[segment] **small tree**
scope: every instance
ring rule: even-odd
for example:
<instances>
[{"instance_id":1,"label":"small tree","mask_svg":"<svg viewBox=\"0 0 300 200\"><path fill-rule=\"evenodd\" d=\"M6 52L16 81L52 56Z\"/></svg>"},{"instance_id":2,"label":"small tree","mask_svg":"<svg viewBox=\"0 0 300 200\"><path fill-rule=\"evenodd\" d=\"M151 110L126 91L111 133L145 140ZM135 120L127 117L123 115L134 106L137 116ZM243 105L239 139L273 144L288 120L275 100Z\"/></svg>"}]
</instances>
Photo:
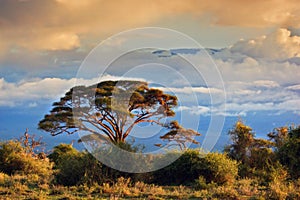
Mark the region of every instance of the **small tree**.
<instances>
[{"instance_id":1,"label":"small tree","mask_svg":"<svg viewBox=\"0 0 300 200\"><path fill-rule=\"evenodd\" d=\"M233 130L229 131L229 134L231 138L232 142L232 144L226 147L225 150L231 158L232 158L243 163L247 163L249 159L251 148L252 147L255 140L254 138L254 134L249 126L246 126L240 119L235 125Z\"/></svg>"},{"instance_id":2,"label":"small tree","mask_svg":"<svg viewBox=\"0 0 300 200\"><path fill-rule=\"evenodd\" d=\"M41 137L38 139L35 138L35 135L32 135L28 133L28 129L27 128L23 136L20 139L20 140L22 144L25 148L28 153L30 153L35 156L38 149L37 148L45 144L42 141L42 137ZM43 152L41 152L40 155L41 156L45 153Z\"/></svg>"},{"instance_id":3,"label":"small tree","mask_svg":"<svg viewBox=\"0 0 300 200\"><path fill-rule=\"evenodd\" d=\"M272 135L271 139L276 138L277 143L269 140L255 138L251 128L243 123L239 120L236 124L234 129L229 132L233 143L225 148L225 152L227 152L230 157L240 162L239 167L239 175L243 177L255 177L260 179L262 184L266 184L274 179L275 172L281 170L283 171L282 166L278 161L275 155L274 150L274 145L281 143L281 139L273 134Z\"/></svg>"},{"instance_id":4,"label":"small tree","mask_svg":"<svg viewBox=\"0 0 300 200\"><path fill-rule=\"evenodd\" d=\"M277 155L281 163L288 168L289 173L293 179L296 179L300 177L300 125L299 127L293 128L293 127L289 130L287 139L286 140L278 149Z\"/></svg>"},{"instance_id":5,"label":"small tree","mask_svg":"<svg viewBox=\"0 0 300 200\"><path fill-rule=\"evenodd\" d=\"M162 140L169 141L169 146L173 145L177 145L179 146L181 150L183 150L187 149L187 148L186 144L189 143L198 144L200 143L193 138L196 136L200 136L201 134L191 129L186 129L181 126L180 125L177 121L171 121L170 123L165 126L169 129L170 129L170 131L164 135L160 137ZM161 144L156 144L156 146L161 146ZM172 145L172 142L176 142L174 143Z\"/></svg>"}]
</instances>

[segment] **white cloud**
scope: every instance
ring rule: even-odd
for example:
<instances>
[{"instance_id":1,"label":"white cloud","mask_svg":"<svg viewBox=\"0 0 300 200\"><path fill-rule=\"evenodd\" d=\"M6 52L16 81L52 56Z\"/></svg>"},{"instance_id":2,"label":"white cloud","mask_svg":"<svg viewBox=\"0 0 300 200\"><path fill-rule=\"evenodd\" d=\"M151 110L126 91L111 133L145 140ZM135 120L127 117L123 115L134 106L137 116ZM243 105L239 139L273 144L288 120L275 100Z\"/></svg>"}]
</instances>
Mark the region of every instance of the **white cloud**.
<instances>
[{"instance_id":1,"label":"white cloud","mask_svg":"<svg viewBox=\"0 0 300 200\"><path fill-rule=\"evenodd\" d=\"M262 58L257 58L246 59L245 56L238 55L234 56L227 55L227 57L223 56L220 59L220 56L214 60L220 71L222 75L224 82L233 81L238 81L246 83L251 83L257 80L257 86L262 85L265 87L277 87L278 85L295 84L299 83L300 72L299 67L296 63L291 63L287 61L283 61L270 60ZM254 59L256 60L255 64L253 64Z\"/></svg>"},{"instance_id":2,"label":"white cloud","mask_svg":"<svg viewBox=\"0 0 300 200\"><path fill-rule=\"evenodd\" d=\"M1 94L0 98L1 106L12 106L23 105L24 103L29 107L37 106L37 102L41 102L42 100L49 99L55 99L59 97L59 95L64 94L74 83L74 79L66 80L67 79L51 78L40 79L36 80L27 82L22 81L18 83L12 83L6 82L2 77L0 80L0 88ZM33 100L36 103L32 103Z\"/></svg>"},{"instance_id":3,"label":"white cloud","mask_svg":"<svg viewBox=\"0 0 300 200\"><path fill-rule=\"evenodd\" d=\"M241 103L243 104L237 103L227 103L226 105L226 109L229 111L241 112L258 111L272 111L291 112L300 112L300 100L298 99L292 99L280 103L268 102L263 102L261 103L255 102Z\"/></svg>"},{"instance_id":4,"label":"white cloud","mask_svg":"<svg viewBox=\"0 0 300 200\"><path fill-rule=\"evenodd\" d=\"M243 117L247 116L247 112L243 111L239 111L239 112L234 111L220 112L216 111L215 114L218 115L228 117Z\"/></svg>"},{"instance_id":5,"label":"white cloud","mask_svg":"<svg viewBox=\"0 0 300 200\"><path fill-rule=\"evenodd\" d=\"M223 110L223 103L215 103L215 105L210 105L209 100L203 105L198 105L186 103L175 110L180 111L186 111L192 115L201 115L208 116L212 114L226 116L246 116L247 112L266 111L291 112L300 112L300 102L299 94L293 90L300 89L299 84L290 86L285 88L274 81L263 80L251 82L227 82L226 85L227 98L226 111ZM77 85L90 85L100 81L97 79L88 80L84 79L66 79L54 78L36 79L28 81L21 81L17 83L11 83L2 78L0 80L0 90L1 94L0 99L0 106L7 106L12 107L19 106L36 107L44 102L57 100L69 89L76 84ZM171 88L172 90L177 89L178 93L182 92L185 98L189 98L190 94L189 92L196 91L197 95L201 95L210 96L206 87L205 91L202 87L197 87L190 90L179 88ZM100 80L120 80L120 77L107 75ZM204 104L204 96L200 96L199 101ZM129 80L133 78L125 78Z\"/></svg>"},{"instance_id":6,"label":"white cloud","mask_svg":"<svg viewBox=\"0 0 300 200\"><path fill-rule=\"evenodd\" d=\"M291 90L300 90L300 84L296 84L298 85L293 85L286 87L286 89Z\"/></svg>"},{"instance_id":7,"label":"white cloud","mask_svg":"<svg viewBox=\"0 0 300 200\"><path fill-rule=\"evenodd\" d=\"M50 101L57 100L66 92L72 87L76 85L91 85L96 83L100 81L111 80L138 80L143 81L143 79L117 77L117 76L106 75L106 76L101 77L101 79L96 78L92 79L78 79L74 78L70 79L52 78L37 79L29 80L30 81L23 80L17 83L13 83L7 82L4 78L0 78L0 94L1 92L0 101L0 106L10 106L8 107L20 106L35 107L42 103L43 101L48 100Z\"/></svg>"},{"instance_id":8,"label":"white cloud","mask_svg":"<svg viewBox=\"0 0 300 200\"><path fill-rule=\"evenodd\" d=\"M292 44L296 44L300 37L288 35L291 34L285 30L281 30L281 34L277 32L266 37L259 43L260 40L254 39L255 48L251 49L245 50L243 55L238 52L233 52L231 48L218 51L212 56L221 73L225 87L227 99L227 112L219 111L223 103L217 99L214 103L213 108L210 107L212 96L217 97L221 96L223 92L220 88L220 82L212 81L209 87L188 87L189 83L201 85L203 80L198 80L199 76L192 77L193 72L190 68L186 68L178 63L174 63L173 57L164 58L166 65L174 66L175 71L185 76L188 81L183 85L178 78L174 80L170 78L173 75L166 73L156 73L167 82L177 81L177 84L170 84L171 88L156 87L166 92L172 92L182 101L178 110L187 111L191 114L196 115L208 115L212 113L226 116L245 115L249 112L262 111L295 112L300 112L299 97L300 84L299 80L300 74L300 69L298 63L293 63L286 60L278 60L277 53L270 55L277 59L271 59L264 57L257 57L248 55L256 51L261 51L266 49L267 45L271 45L271 38L275 41L275 49L280 47L289 48L290 52L296 51L298 47L292 48ZM57 99L76 83L79 84L89 85L98 82L98 79L89 80L85 79L71 79L51 78L39 79L28 81L21 81L17 83L11 83L6 81L2 78L0 81L0 105L5 106L16 106L26 102L28 106L34 106L39 104L44 99ZM199 68L203 78L215 80L216 74L216 70L209 73L203 73L210 65L206 63L201 63L204 59L197 54L193 55L189 54L187 57L192 58L202 64ZM132 60L140 59L148 61L148 54L141 56L133 57L123 62L130 67ZM103 80L119 79L121 77L106 75ZM144 73L147 81L151 82L147 73ZM199 101L201 106L195 105L195 101ZM137 73L131 77L139 77ZM118 74L118 71L112 73ZM119 70L116 66L115 70ZM153 73L150 69L149 73Z\"/></svg>"},{"instance_id":9,"label":"white cloud","mask_svg":"<svg viewBox=\"0 0 300 200\"><path fill-rule=\"evenodd\" d=\"M28 104L28 107L33 108L38 106L39 105L35 102L32 102Z\"/></svg>"},{"instance_id":10,"label":"white cloud","mask_svg":"<svg viewBox=\"0 0 300 200\"><path fill-rule=\"evenodd\" d=\"M294 35L294 37L288 29L281 28L270 34L259 37L255 39L245 40L241 40L233 45L230 49L231 52L236 53L244 54L251 57L258 58L281 59L285 59L295 57L300 57L300 36Z\"/></svg>"},{"instance_id":11,"label":"white cloud","mask_svg":"<svg viewBox=\"0 0 300 200\"><path fill-rule=\"evenodd\" d=\"M274 88L279 87L279 84L277 82L270 80L256 80L258 81L254 81L254 86L258 87L269 88Z\"/></svg>"},{"instance_id":12,"label":"white cloud","mask_svg":"<svg viewBox=\"0 0 300 200\"><path fill-rule=\"evenodd\" d=\"M161 87L155 87L163 91L177 93L189 94L196 93L208 94L213 93L222 93L223 91L217 88L198 87L185 87L179 88L171 87L167 88Z\"/></svg>"},{"instance_id":13,"label":"white cloud","mask_svg":"<svg viewBox=\"0 0 300 200\"><path fill-rule=\"evenodd\" d=\"M198 105L199 106L180 106L174 110L177 111L183 112L185 111L189 112L192 115L206 115L204 116L210 115L211 109L211 108L206 106L202 106Z\"/></svg>"}]
</instances>

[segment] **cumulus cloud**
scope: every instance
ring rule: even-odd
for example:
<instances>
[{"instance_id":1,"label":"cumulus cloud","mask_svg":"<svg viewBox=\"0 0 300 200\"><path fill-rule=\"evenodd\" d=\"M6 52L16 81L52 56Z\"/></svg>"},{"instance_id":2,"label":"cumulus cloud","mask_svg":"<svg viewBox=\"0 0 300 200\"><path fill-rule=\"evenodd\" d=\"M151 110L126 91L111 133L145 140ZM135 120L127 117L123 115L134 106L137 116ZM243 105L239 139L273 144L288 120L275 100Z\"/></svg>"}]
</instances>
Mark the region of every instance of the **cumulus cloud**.
<instances>
[{"instance_id":1,"label":"cumulus cloud","mask_svg":"<svg viewBox=\"0 0 300 200\"><path fill-rule=\"evenodd\" d=\"M300 112L299 91L299 80L300 74L299 65L295 62L290 62L286 58L297 55L299 36L293 36L287 29L280 29L269 35L255 39L251 48L247 47L249 41L239 42L230 48L216 51L212 56L219 69L224 82L227 98L227 112L220 112L220 107L225 105L215 102L214 108L210 109L211 95L216 95L223 94L218 84L214 82L208 87L201 87L200 79L191 79L193 73L187 72L190 70L175 62L175 57L159 58L160 59L168 59L164 64L175 67L177 72L189 78L189 81L194 80L193 85L199 85L196 87L188 87L187 84L183 85L180 81L168 89L162 88L158 88L160 89L177 94L188 102L179 109L187 111L192 114L208 115L210 113L216 113L227 116L244 115L251 111L269 111L292 112ZM22 105L25 101L29 107L37 106L43 99L55 99L61 96L68 89L74 85L76 80L78 84L80 80L63 78L47 78L28 81L21 81L14 83L8 82L2 78L0 81L0 90L1 94L0 101L0 106L13 106ZM201 63L204 59L199 57L199 53L186 55L188 58L192 58L197 61L201 62L200 71L204 73L207 68L207 63ZM188 104L194 92L201 105L201 107ZM124 64L130 66L132 59L136 61L137 56L133 56L120 63L124 71ZM81 84L88 85L99 81L95 79L91 80L81 79ZM165 80L169 83L168 73L157 73ZM214 70L213 72L202 78L213 78L217 75ZM149 60L149 55L144 55L137 58L147 61ZM277 53L276 49L284 49L283 57ZM70 42L70 48L75 48L78 44ZM107 79L114 79L119 77L110 76L106 76ZM261 52L263 56L259 56L257 52ZM265 53L268 49L272 53ZM113 74L119 75L116 71ZM114 69L119 70L116 66ZM150 69L149 73L153 73Z\"/></svg>"},{"instance_id":2,"label":"cumulus cloud","mask_svg":"<svg viewBox=\"0 0 300 200\"><path fill-rule=\"evenodd\" d=\"M0 102L0 106L14 106L26 104L30 107L37 106L37 103L32 103L32 101L41 101L47 99L53 99L58 98L58 96L62 94L74 84L74 80L67 80L56 78L48 78L29 81L17 83L12 83L8 82L1 78L0 81L0 87L1 93Z\"/></svg>"},{"instance_id":3,"label":"cumulus cloud","mask_svg":"<svg viewBox=\"0 0 300 200\"><path fill-rule=\"evenodd\" d=\"M264 35L255 39L245 40L241 40L233 45L230 49L232 53L239 53L247 55L251 57L260 58L280 59L284 59L296 57L300 57L300 36L294 35L294 37L288 29L281 28L272 33L268 35Z\"/></svg>"},{"instance_id":4,"label":"cumulus cloud","mask_svg":"<svg viewBox=\"0 0 300 200\"><path fill-rule=\"evenodd\" d=\"M46 0L42 1L32 0L21 1L17 0L2 0L0 10L0 73L6 76L13 76L13 74L6 72L11 70L22 75L31 69L30 73L37 73L45 68L57 77L62 77L58 74L68 74L68 77L76 73L76 68L92 48L102 40L115 33L131 28L146 26L164 26L166 19L178 23L178 27L185 27L183 16L191 16L196 24L204 21L210 24L226 26L231 25L237 26L266 27L278 26L283 27L295 27L299 25L300 5L292 0L281 2L275 0L267 1L253 1L245 6L244 2L233 0L225 2L228 9L224 9L224 2L219 0L202 2L194 0L175 0L171 2L159 0L148 1L132 0L129 4L127 0L113 1L87 0L83 1L71 0ZM252 74L259 66L256 60L249 57L258 56L281 57L299 55L299 49L296 45L300 37L291 35L287 29L281 29L264 39L260 38L254 39L255 43L253 48L248 45L248 40L235 44L230 51L248 54L243 62L248 64L248 69ZM271 39L278 40L275 46L268 46ZM116 45L121 44L123 41L115 41ZM194 32L200 30L194 26Z\"/></svg>"},{"instance_id":5,"label":"cumulus cloud","mask_svg":"<svg viewBox=\"0 0 300 200\"><path fill-rule=\"evenodd\" d=\"M278 83L279 85L290 84L295 84L299 83L299 79L300 75L299 65L286 61L270 60L266 58L251 58L243 56L241 57L236 55L229 58L222 56L222 59L216 58L214 61L218 67L222 75L222 77L225 82L240 81L245 83L249 82L258 81L260 82L256 82L256 86L272 87L276 87ZM268 83L266 81L267 79ZM273 82L276 81L276 83Z\"/></svg>"},{"instance_id":6,"label":"cumulus cloud","mask_svg":"<svg viewBox=\"0 0 300 200\"><path fill-rule=\"evenodd\" d=\"M249 112L263 111L283 113L285 112L300 113L299 79L300 75L300 67L297 63L286 60L286 54L282 57L278 55L276 51L281 48L288 52L296 52L300 45L296 45L300 37L296 36L291 36L287 30L280 29L271 34L271 36L261 37L269 42L264 41L258 44L255 38L253 43L255 47L251 48L247 46L250 40L239 43L239 50L233 51L232 48L237 48L237 44L233 45L230 49L224 49L212 56L222 75L225 87L227 99L226 109L228 114L242 113L246 114ZM262 55L255 54L256 51L261 51ZM263 54L267 50L272 52L269 54ZM216 107L212 112L217 112L218 107ZM278 34L283 31L287 34ZM288 54L293 57L295 53Z\"/></svg>"}]
</instances>

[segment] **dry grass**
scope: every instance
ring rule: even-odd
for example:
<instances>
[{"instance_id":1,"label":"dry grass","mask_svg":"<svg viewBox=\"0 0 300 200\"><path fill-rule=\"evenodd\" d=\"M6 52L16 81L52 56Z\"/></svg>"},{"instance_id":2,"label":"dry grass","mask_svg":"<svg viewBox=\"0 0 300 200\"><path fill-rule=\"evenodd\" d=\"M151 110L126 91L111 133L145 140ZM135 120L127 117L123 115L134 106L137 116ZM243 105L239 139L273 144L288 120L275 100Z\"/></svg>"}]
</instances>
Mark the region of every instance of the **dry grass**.
<instances>
[{"instance_id":1,"label":"dry grass","mask_svg":"<svg viewBox=\"0 0 300 200\"><path fill-rule=\"evenodd\" d=\"M26 199L30 200L57 199L73 200L82 199L113 199L117 200L126 199L150 199L154 200L167 199L220 199L237 200L250 199L254 200L273 199L279 200L284 199L300 199L300 180L294 182L274 181L270 183L269 187L265 188L260 188L254 179L244 179L236 181L233 185L222 186L210 185L205 189L196 189L195 187L177 186L159 186L151 184L147 184L140 182L132 183L131 179L119 178L116 183L112 184L95 185L91 186L83 185L70 187L49 185L44 183L42 184L38 184L38 179L34 176L29 178L23 175L17 175L9 176L0 172L0 199Z\"/></svg>"}]
</instances>

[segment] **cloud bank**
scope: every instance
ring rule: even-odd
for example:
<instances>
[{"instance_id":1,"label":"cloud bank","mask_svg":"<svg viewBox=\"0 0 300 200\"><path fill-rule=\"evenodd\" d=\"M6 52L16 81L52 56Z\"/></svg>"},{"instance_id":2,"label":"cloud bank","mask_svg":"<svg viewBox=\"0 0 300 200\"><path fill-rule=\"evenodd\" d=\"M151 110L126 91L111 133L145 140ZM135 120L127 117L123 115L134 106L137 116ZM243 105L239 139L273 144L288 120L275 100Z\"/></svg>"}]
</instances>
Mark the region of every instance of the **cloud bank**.
<instances>
[{"instance_id":1,"label":"cloud bank","mask_svg":"<svg viewBox=\"0 0 300 200\"><path fill-rule=\"evenodd\" d=\"M223 104L217 101L212 109L210 104L212 94L215 95L222 93L217 84L210 87L201 84L195 85L191 88L181 84L176 80L174 80L174 86L170 85L169 91L178 94L183 99L189 99L194 93L199 101L200 108L193 105L177 108L180 110L189 112L192 114L205 114L216 113L220 115L232 116L237 115L245 115L249 112L267 111L280 113L287 112L300 113L300 84L299 80L300 74L300 64L294 61L300 56L299 40L300 36L292 35L290 31L286 29L279 29L268 35L249 40L240 41L234 44L229 48L219 50L209 51L222 76L227 96L226 113L220 113L219 111ZM0 80L0 106L24 106L33 107L42 104L45 99L51 101L58 99L67 90L72 87L77 80L74 78L60 78L38 78L29 80L25 79L15 82L10 82L2 77ZM167 57L158 57L158 59L166 59L165 64L175 65L179 63L174 62L175 56L169 56ZM192 54L184 55L199 61L203 60L197 50ZM189 73L186 68L178 66L178 73L184 72L187 75L192 75L192 71ZM98 82L98 79L86 80L82 79L81 82L87 85ZM106 76L107 79L118 79L118 68L116 68L115 76L111 75ZM171 74L162 74L164 80L171 80ZM124 64L135 63L128 59ZM141 57L147 61L146 53ZM150 53L151 59L156 55ZM129 59L138 59L134 56ZM180 54L180 50L176 53Z\"/></svg>"},{"instance_id":2,"label":"cloud bank","mask_svg":"<svg viewBox=\"0 0 300 200\"><path fill-rule=\"evenodd\" d=\"M298 2L294 0L279 1L275 0L265 1L254 1L247 3L236 0L232 0L226 1L226 7L222 0L209 1L186 0L188 1L175 0L170 2L160 0L147 1L145 0L133 0L129 2L125 0L115 1L87 0L83 1L71 0L45 0L41 1L37 0L2 0L0 10L0 18L1 38L7 45L0 45L0 49L22 47L37 50L68 50L77 48L88 41L86 37L104 36L106 37L116 32L131 28L142 26L148 26L160 20L167 18L176 22L181 17L188 14L198 19L208 18L210 25L253 27L300 27L300 6Z\"/></svg>"}]
</instances>

